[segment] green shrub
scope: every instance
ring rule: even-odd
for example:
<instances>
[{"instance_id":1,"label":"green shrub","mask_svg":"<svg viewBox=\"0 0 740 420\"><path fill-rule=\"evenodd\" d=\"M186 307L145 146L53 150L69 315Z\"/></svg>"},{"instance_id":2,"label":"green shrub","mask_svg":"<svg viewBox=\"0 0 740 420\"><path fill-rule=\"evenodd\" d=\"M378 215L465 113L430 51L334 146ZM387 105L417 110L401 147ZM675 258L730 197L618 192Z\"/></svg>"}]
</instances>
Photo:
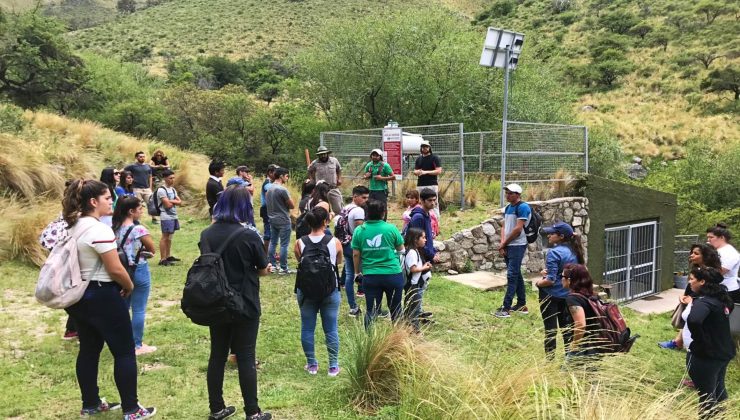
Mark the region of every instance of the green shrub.
<instances>
[{"instance_id":1,"label":"green shrub","mask_svg":"<svg viewBox=\"0 0 740 420\"><path fill-rule=\"evenodd\" d=\"M0 132L11 133L21 132L27 123L23 116L23 109L12 104L6 103L0 103Z\"/></svg>"}]
</instances>

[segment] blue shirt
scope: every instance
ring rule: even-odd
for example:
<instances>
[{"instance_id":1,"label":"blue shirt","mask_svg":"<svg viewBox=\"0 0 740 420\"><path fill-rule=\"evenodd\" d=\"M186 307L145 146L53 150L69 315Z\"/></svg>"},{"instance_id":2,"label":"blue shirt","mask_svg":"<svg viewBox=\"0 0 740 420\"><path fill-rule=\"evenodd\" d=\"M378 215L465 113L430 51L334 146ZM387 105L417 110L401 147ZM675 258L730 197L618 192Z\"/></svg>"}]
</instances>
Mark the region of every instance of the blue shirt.
<instances>
[{"instance_id":1,"label":"blue shirt","mask_svg":"<svg viewBox=\"0 0 740 420\"><path fill-rule=\"evenodd\" d=\"M564 244L559 244L548 251L546 259L546 269L547 273L546 278L554 284L548 287L543 287L542 290L553 297L564 298L568 295L568 289L563 286L562 281L562 274L565 266L569 264L578 264L577 257L570 247Z\"/></svg>"},{"instance_id":2,"label":"blue shirt","mask_svg":"<svg viewBox=\"0 0 740 420\"><path fill-rule=\"evenodd\" d=\"M265 179L263 182L261 189L261 207L265 207L266 209L266 199L265 195L267 190L269 190L272 185L272 183L269 179Z\"/></svg>"},{"instance_id":3,"label":"blue shirt","mask_svg":"<svg viewBox=\"0 0 740 420\"><path fill-rule=\"evenodd\" d=\"M516 205L512 205L510 204L505 207L504 218L504 232L507 238L515 228L518 220L524 220L524 225L527 224L531 216L531 207L525 202L521 201ZM528 242L523 228L518 237L507 244L507 246L518 245L527 245Z\"/></svg>"}]
</instances>

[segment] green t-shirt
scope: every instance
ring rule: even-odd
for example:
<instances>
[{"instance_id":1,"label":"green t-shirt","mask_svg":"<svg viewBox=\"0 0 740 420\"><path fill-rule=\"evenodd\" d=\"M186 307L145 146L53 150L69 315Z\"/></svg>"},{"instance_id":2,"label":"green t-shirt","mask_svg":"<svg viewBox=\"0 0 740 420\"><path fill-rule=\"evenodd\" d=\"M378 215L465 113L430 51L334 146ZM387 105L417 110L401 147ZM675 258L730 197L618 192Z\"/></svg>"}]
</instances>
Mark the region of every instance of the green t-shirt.
<instances>
[{"instance_id":1,"label":"green t-shirt","mask_svg":"<svg viewBox=\"0 0 740 420\"><path fill-rule=\"evenodd\" d=\"M374 191L384 191L388 189L388 181L383 181L375 180L374 177L379 174L383 176L389 176L393 174L392 168L388 163L381 161L376 164L371 161L367 163L364 169L364 173L371 172L371 176L369 182L369 190Z\"/></svg>"},{"instance_id":2,"label":"green t-shirt","mask_svg":"<svg viewBox=\"0 0 740 420\"><path fill-rule=\"evenodd\" d=\"M354 230L351 245L353 250L359 250L361 253L361 271L363 274L378 275L384 274L388 275L401 273L401 267L399 257L396 252L396 248L404 243L403 238L396 226L381 220L368 220Z\"/></svg>"}]
</instances>

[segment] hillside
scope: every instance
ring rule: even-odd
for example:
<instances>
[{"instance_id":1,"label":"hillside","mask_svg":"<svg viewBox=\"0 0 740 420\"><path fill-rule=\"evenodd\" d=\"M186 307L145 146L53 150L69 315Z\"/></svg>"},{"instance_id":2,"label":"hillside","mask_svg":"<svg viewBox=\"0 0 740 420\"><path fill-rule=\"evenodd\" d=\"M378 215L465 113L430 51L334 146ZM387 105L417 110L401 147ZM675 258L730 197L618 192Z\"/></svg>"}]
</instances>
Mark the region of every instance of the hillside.
<instances>
[{"instance_id":1,"label":"hillside","mask_svg":"<svg viewBox=\"0 0 740 420\"><path fill-rule=\"evenodd\" d=\"M231 58L271 55L284 59L312 43L316 33L328 22L358 18L368 15L388 15L418 7L443 7L459 17L461 26L472 20L482 30L487 26L505 27L526 33L527 39L522 65L552 64L560 70L563 80L579 98L572 106L579 122L594 128L605 128L618 138L626 152L669 159L681 157L686 140L693 138L706 139L720 145L740 138L737 100L733 101L731 92L711 92L701 84L713 70L728 68L737 69L740 52L740 26L731 3L713 15L703 13L700 2L693 0L659 0L648 4L632 0L610 1L484 0L384 1L277 0L272 2L233 0L176 0L143 10L100 26L70 33L68 38L79 49L141 61L156 73L162 72L164 64L171 59L186 56L224 55Z\"/></svg>"},{"instance_id":2,"label":"hillside","mask_svg":"<svg viewBox=\"0 0 740 420\"><path fill-rule=\"evenodd\" d=\"M0 104L0 262L16 259L37 263L43 262L44 254L38 243L37 238L43 227L57 216L61 210L60 202L65 180L76 178L98 178L102 169L107 166L119 168L132 161L136 151L143 150L150 156L156 149L163 149L177 175L176 182L186 201L197 204L190 206L192 212L201 213L204 201L202 187L208 163L205 157L181 151L172 146L138 139L105 129L94 123L69 119L43 112L22 111L15 107Z\"/></svg>"}]
</instances>

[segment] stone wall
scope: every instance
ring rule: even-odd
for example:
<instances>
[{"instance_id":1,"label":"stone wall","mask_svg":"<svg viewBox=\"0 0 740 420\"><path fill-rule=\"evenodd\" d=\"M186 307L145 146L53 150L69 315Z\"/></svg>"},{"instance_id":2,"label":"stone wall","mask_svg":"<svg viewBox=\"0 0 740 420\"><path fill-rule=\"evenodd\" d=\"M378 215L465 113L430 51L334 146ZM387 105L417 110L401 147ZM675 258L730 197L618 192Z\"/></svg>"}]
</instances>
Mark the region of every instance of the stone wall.
<instances>
[{"instance_id":1,"label":"stone wall","mask_svg":"<svg viewBox=\"0 0 740 420\"><path fill-rule=\"evenodd\" d=\"M503 258L499 256L497 251L503 219L502 208L495 215L481 224L454 234L451 238L441 242L435 242L435 246L439 251L440 263L435 265L436 269L444 271L453 270L460 272L465 271L469 268L476 270L505 270L505 264ZM531 206L538 209L543 217L543 226L549 226L558 221L564 221L570 223L578 234L582 235L583 244L587 249L590 224L588 209L588 199L583 197L568 197L538 202L528 202ZM544 268L544 259L543 244L546 245L546 239L542 238L537 242L528 245L528 251L525 255L523 264L529 272L538 272Z\"/></svg>"}]
</instances>

